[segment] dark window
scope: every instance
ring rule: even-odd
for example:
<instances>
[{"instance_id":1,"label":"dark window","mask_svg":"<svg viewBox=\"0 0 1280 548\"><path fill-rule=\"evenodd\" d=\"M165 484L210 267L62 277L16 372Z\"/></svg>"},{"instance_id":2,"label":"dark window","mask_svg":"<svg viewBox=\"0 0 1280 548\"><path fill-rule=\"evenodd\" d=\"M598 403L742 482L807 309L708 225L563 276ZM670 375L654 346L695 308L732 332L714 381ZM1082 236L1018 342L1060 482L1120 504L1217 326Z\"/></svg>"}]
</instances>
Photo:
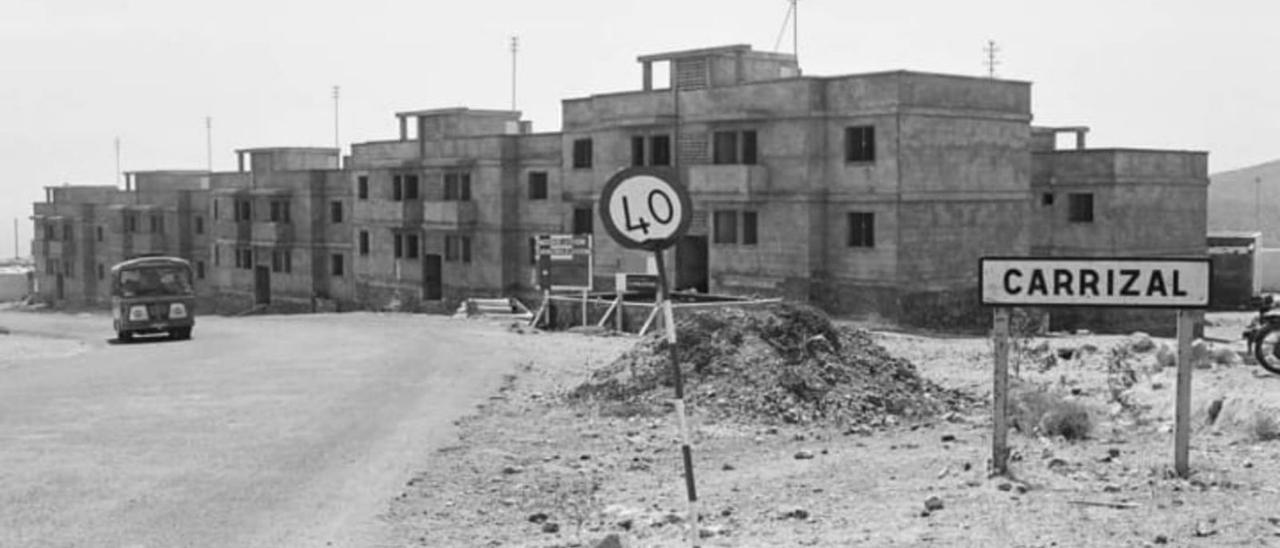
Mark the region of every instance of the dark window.
<instances>
[{"instance_id":1,"label":"dark window","mask_svg":"<svg viewBox=\"0 0 1280 548\"><path fill-rule=\"evenodd\" d=\"M578 139L573 142L573 168L588 168L592 167L593 148L591 139L588 138L584 139Z\"/></svg>"},{"instance_id":2,"label":"dark window","mask_svg":"<svg viewBox=\"0 0 1280 548\"><path fill-rule=\"evenodd\" d=\"M723 244L732 244L737 242L737 211L715 211L713 219L714 229L714 243Z\"/></svg>"},{"instance_id":3,"label":"dark window","mask_svg":"<svg viewBox=\"0 0 1280 548\"><path fill-rule=\"evenodd\" d=\"M864 212L850 212L847 217L847 245L850 247L874 247L874 213Z\"/></svg>"},{"instance_id":4,"label":"dark window","mask_svg":"<svg viewBox=\"0 0 1280 548\"><path fill-rule=\"evenodd\" d=\"M405 246L406 256L411 259L415 259L419 257L419 251L420 247L419 242L419 236L416 234L407 234L405 237Z\"/></svg>"},{"instance_id":5,"label":"dark window","mask_svg":"<svg viewBox=\"0 0 1280 548\"><path fill-rule=\"evenodd\" d=\"M159 215L152 215L150 218L150 229L152 233L160 234L164 234L164 224L163 217Z\"/></svg>"},{"instance_id":6,"label":"dark window","mask_svg":"<svg viewBox=\"0 0 1280 548\"><path fill-rule=\"evenodd\" d=\"M537 250L537 237L530 237L528 241L529 243L529 247L530 265L536 265L538 261Z\"/></svg>"},{"instance_id":7,"label":"dark window","mask_svg":"<svg viewBox=\"0 0 1280 548\"><path fill-rule=\"evenodd\" d=\"M212 200L213 210L213 219L217 220L220 218L219 213L219 204L220 200L216 199Z\"/></svg>"},{"instance_id":8,"label":"dark window","mask_svg":"<svg viewBox=\"0 0 1280 548\"><path fill-rule=\"evenodd\" d=\"M393 258L404 258L404 241L403 234L394 231L393 236Z\"/></svg>"},{"instance_id":9,"label":"dark window","mask_svg":"<svg viewBox=\"0 0 1280 548\"><path fill-rule=\"evenodd\" d=\"M102 281L105 277L105 269L103 264L99 263L96 268L97 274L97 278Z\"/></svg>"},{"instance_id":10,"label":"dark window","mask_svg":"<svg viewBox=\"0 0 1280 548\"><path fill-rule=\"evenodd\" d=\"M291 254L289 250L274 250L272 253L272 272L281 273L291 273Z\"/></svg>"},{"instance_id":11,"label":"dark window","mask_svg":"<svg viewBox=\"0 0 1280 548\"><path fill-rule=\"evenodd\" d=\"M204 234L204 221L202 216L194 216L194 229L196 234Z\"/></svg>"},{"instance_id":12,"label":"dark window","mask_svg":"<svg viewBox=\"0 0 1280 548\"><path fill-rule=\"evenodd\" d=\"M360 256L365 256L369 255L370 240L369 239L369 233L364 230L360 230L358 238L358 248Z\"/></svg>"},{"instance_id":13,"label":"dark window","mask_svg":"<svg viewBox=\"0 0 1280 548\"><path fill-rule=\"evenodd\" d=\"M243 199L238 199L234 201L234 217L236 221L250 221L252 216L251 209L251 204L249 200Z\"/></svg>"},{"instance_id":14,"label":"dark window","mask_svg":"<svg viewBox=\"0 0 1280 548\"><path fill-rule=\"evenodd\" d=\"M69 223L64 225L63 230L63 241L72 241L73 237L73 233L74 229L72 224Z\"/></svg>"},{"instance_id":15,"label":"dark window","mask_svg":"<svg viewBox=\"0 0 1280 548\"><path fill-rule=\"evenodd\" d=\"M528 193L529 200L544 200L548 198L548 176L547 172L539 171L533 171L528 173L528 182L529 186Z\"/></svg>"},{"instance_id":16,"label":"dark window","mask_svg":"<svg viewBox=\"0 0 1280 548\"><path fill-rule=\"evenodd\" d=\"M671 164L670 137L666 135L655 135L650 138L651 161L651 165L658 166L667 166Z\"/></svg>"},{"instance_id":17,"label":"dark window","mask_svg":"<svg viewBox=\"0 0 1280 548\"><path fill-rule=\"evenodd\" d=\"M368 176L357 176L357 197L361 200L367 200L369 192Z\"/></svg>"},{"instance_id":18,"label":"dark window","mask_svg":"<svg viewBox=\"0 0 1280 548\"><path fill-rule=\"evenodd\" d=\"M741 147L742 145L741 164L753 165L757 163L757 132L753 130L743 131L741 135Z\"/></svg>"},{"instance_id":19,"label":"dark window","mask_svg":"<svg viewBox=\"0 0 1280 548\"><path fill-rule=\"evenodd\" d=\"M204 279L206 275L205 272L205 263L202 261L197 261L196 263L197 279Z\"/></svg>"},{"instance_id":20,"label":"dark window","mask_svg":"<svg viewBox=\"0 0 1280 548\"><path fill-rule=\"evenodd\" d=\"M742 215L742 244L747 245L756 245L758 242L758 216L756 211L744 211Z\"/></svg>"},{"instance_id":21,"label":"dark window","mask_svg":"<svg viewBox=\"0 0 1280 548\"><path fill-rule=\"evenodd\" d=\"M873 126L855 126L845 128L845 156L846 162L875 162L875 134Z\"/></svg>"},{"instance_id":22,"label":"dark window","mask_svg":"<svg viewBox=\"0 0 1280 548\"><path fill-rule=\"evenodd\" d=\"M96 240L100 242L104 240L104 230L102 226L96 226Z\"/></svg>"},{"instance_id":23,"label":"dark window","mask_svg":"<svg viewBox=\"0 0 1280 548\"><path fill-rule=\"evenodd\" d=\"M242 269L252 269L253 263L253 256L252 249L246 248L236 248L236 267Z\"/></svg>"},{"instance_id":24,"label":"dark window","mask_svg":"<svg viewBox=\"0 0 1280 548\"><path fill-rule=\"evenodd\" d=\"M1053 205L1054 201L1054 193L1043 193L1042 196L1041 202L1043 206Z\"/></svg>"},{"instance_id":25,"label":"dark window","mask_svg":"<svg viewBox=\"0 0 1280 548\"><path fill-rule=\"evenodd\" d=\"M573 234L593 234L593 209L588 207L586 208L574 208L573 221Z\"/></svg>"},{"instance_id":26,"label":"dark window","mask_svg":"<svg viewBox=\"0 0 1280 548\"><path fill-rule=\"evenodd\" d=\"M290 223L290 205L288 201L274 200L270 202L270 222L283 223Z\"/></svg>"},{"instance_id":27,"label":"dark window","mask_svg":"<svg viewBox=\"0 0 1280 548\"><path fill-rule=\"evenodd\" d=\"M56 238L55 232L57 227L51 223L46 223L44 226L44 234L45 240L55 240Z\"/></svg>"},{"instance_id":28,"label":"dark window","mask_svg":"<svg viewBox=\"0 0 1280 548\"><path fill-rule=\"evenodd\" d=\"M403 175L403 186L404 200L415 200L419 199L419 177L415 174Z\"/></svg>"},{"instance_id":29,"label":"dark window","mask_svg":"<svg viewBox=\"0 0 1280 548\"><path fill-rule=\"evenodd\" d=\"M331 275L337 277L343 277L345 272L344 265L344 256L341 254L333 254L330 259L331 265Z\"/></svg>"},{"instance_id":30,"label":"dark window","mask_svg":"<svg viewBox=\"0 0 1280 548\"><path fill-rule=\"evenodd\" d=\"M220 247L216 245L213 246L214 258L214 266L220 266Z\"/></svg>"},{"instance_id":31,"label":"dark window","mask_svg":"<svg viewBox=\"0 0 1280 548\"><path fill-rule=\"evenodd\" d=\"M451 172L444 175L444 201L469 201L471 198L470 172Z\"/></svg>"},{"instance_id":32,"label":"dark window","mask_svg":"<svg viewBox=\"0 0 1280 548\"><path fill-rule=\"evenodd\" d=\"M445 260L451 262L460 262L467 263L471 262L471 237L452 235L445 236Z\"/></svg>"},{"instance_id":33,"label":"dark window","mask_svg":"<svg viewBox=\"0 0 1280 548\"><path fill-rule=\"evenodd\" d=\"M631 166L645 166L645 136L633 136L631 140L631 153L632 155Z\"/></svg>"},{"instance_id":34,"label":"dark window","mask_svg":"<svg viewBox=\"0 0 1280 548\"><path fill-rule=\"evenodd\" d=\"M401 175L394 175L392 179L392 201L401 201L403 198L403 180Z\"/></svg>"},{"instance_id":35,"label":"dark window","mask_svg":"<svg viewBox=\"0 0 1280 548\"><path fill-rule=\"evenodd\" d=\"M69 259L64 260L63 269L64 267L64 276L67 278L74 278L74 262Z\"/></svg>"},{"instance_id":36,"label":"dark window","mask_svg":"<svg viewBox=\"0 0 1280 548\"><path fill-rule=\"evenodd\" d=\"M134 233L138 231L137 222L137 218L136 214L127 214L125 218L125 231L129 233Z\"/></svg>"},{"instance_id":37,"label":"dark window","mask_svg":"<svg viewBox=\"0 0 1280 548\"><path fill-rule=\"evenodd\" d=\"M1093 222L1094 218L1093 201L1093 194L1089 193L1072 193L1068 195L1069 221L1074 222Z\"/></svg>"},{"instance_id":38,"label":"dark window","mask_svg":"<svg viewBox=\"0 0 1280 548\"><path fill-rule=\"evenodd\" d=\"M344 214L342 201L332 201L330 204L330 219L331 223L343 223Z\"/></svg>"},{"instance_id":39,"label":"dark window","mask_svg":"<svg viewBox=\"0 0 1280 548\"><path fill-rule=\"evenodd\" d=\"M738 163L738 133L731 131L718 131L713 133L713 164L733 164Z\"/></svg>"}]
</instances>

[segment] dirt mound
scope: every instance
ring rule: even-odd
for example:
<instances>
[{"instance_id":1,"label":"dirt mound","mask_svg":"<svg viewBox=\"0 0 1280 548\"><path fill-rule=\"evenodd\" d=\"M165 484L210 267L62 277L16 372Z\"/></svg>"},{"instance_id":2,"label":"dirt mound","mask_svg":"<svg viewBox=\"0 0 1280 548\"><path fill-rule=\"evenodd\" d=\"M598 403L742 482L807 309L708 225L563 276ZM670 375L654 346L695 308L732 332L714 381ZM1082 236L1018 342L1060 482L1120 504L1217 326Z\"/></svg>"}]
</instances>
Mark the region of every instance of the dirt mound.
<instances>
[{"instance_id":1,"label":"dirt mound","mask_svg":"<svg viewBox=\"0 0 1280 548\"><path fill-rule=\"evenodd\" d=\"M677 319L678 353L685 379L685 399L701 410L723 418L736 418L762 422L819 423L846 426L877 426L895 421L889 417L922 418L972 403L963 394L943 388L921 377L912 362L891 356L865 331L834 326L823 313L807 306L781 305L752 311L733 309L691 313ZM653 335L569 393L570 400L594 400L633 412L656 409L674 395L668 346L661 332Z\"/></svg>"}]
</instances>

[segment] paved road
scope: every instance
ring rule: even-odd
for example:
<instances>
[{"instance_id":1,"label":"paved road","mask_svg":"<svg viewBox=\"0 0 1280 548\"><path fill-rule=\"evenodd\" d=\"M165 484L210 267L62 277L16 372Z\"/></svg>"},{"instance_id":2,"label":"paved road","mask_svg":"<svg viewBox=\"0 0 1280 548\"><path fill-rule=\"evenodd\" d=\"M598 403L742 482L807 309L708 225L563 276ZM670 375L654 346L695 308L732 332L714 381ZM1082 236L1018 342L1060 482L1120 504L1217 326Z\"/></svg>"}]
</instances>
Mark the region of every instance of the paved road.
<instances>
[{"instance_id":1,"label":"paved road","mask_svg":"<svg viewBox=\"0 0 1280 548\"><path fill-rule=\"evenodd\" d=\"M384 529L376 518L424 455L453 439L453 422L486 398L520 357L512 351L517 338L487 326L424 316L367 314L199 319L193 341L111 344L109 317L0 312L0 324L15 333L0 339L0 546L180 547L379 546ZM33 351L25 334L56 335L48 356Z\"/></svg>"}]
</instances>

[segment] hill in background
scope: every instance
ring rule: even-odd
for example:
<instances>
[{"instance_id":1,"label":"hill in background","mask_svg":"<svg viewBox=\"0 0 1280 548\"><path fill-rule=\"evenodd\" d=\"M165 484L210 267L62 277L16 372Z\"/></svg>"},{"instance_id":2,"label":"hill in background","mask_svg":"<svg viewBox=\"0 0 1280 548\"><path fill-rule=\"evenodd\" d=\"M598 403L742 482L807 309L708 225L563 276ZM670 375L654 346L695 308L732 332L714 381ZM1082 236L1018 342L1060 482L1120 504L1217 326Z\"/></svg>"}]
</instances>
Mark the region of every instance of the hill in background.
<instances>
[{"instance_id":1,"label":"hill in background","mask_svg":"<svg viewBox=\"0 0 1280 548\"><path fill-rule=\"evenodd\" d=\"M1231 230L1236 231L1261 231L1263 235L1263 247L1280 247L1280 206L1280 171L1280 159L1258 165L1211 175L1208 196L1208 230L1213 231Z\"/></svg>"}]
</instances>

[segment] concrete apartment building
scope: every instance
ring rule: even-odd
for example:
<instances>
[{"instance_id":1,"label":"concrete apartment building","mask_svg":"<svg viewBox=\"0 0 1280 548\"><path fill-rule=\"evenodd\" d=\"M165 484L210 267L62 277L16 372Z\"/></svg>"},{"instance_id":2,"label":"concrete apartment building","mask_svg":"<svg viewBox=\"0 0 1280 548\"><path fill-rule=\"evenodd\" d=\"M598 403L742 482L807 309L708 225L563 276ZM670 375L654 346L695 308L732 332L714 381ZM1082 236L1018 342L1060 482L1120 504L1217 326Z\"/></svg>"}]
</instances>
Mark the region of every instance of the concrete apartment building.
<instances>
[{"instance_id":1,"label":"concrete apartment building","mask_svg":"<svg viewBox=\"0 0 1280 548\"><path fill-rule=\"evenodd\" d=\"M678 289L782 297L814 303L835 313L876 315L910 324L945 325L984 323L988 316L977 308L977 259L987 255L1193 255L1205 253L1205 153L1084 148L1084 128L1033 128L1029 82L902 71L824 77L801 75L794 56L738 45L640 56L640 89L565 99L559 132L535 133L518 111L452 108L398 112L398 138L354 144L344 167L337 149L293 147L239 150L236 172L205 174L203 187L166 199L143 191L115 203L122 228L155 206L176 216L161 226L191 237L173 242L174 251L198 257L204 247L210 287L238 308L257 303L308 305L317 298L348 308L448 311L466 296L536 296L532 238L543 233L594 234L596 289L610 291L614 272L644 272L653 267L648 254L620 248L606 236L595 209L604 181L623 167L672 165L693 196L693 223L667 263ZM85 212L64 206L51 195L35 212L56 225ZM1076 149L1057 149L1055 138L1065 131L1078 135ZM156 171L147 186L168 185ZM83 262L98 251L73 250ZM146 247L136 234L129 250ZM197 227L210 228L205 245ZM44 262L46 273L64 266Z\"/></svg>"},{"instance_id":2,"label":"concrete apartment building","mask_svg":"<svg viewBox=\"0 0 1280 548\"><path fill-rule=\"evenodd\" d=\"M559 133L535 134L517 111L450 108L396 113L400 128L399 139L355 144L348 165L351 193L354 198L355 285L357 301L380 308L451 310L461 297L527 293L533 289L531 240L534 234L566 231L560 198L561 139Z\"/></svg>"},{"instance_id":3,"label":"concrete apartment building","mask_svg":"<svg viewBox=\"0 0 1280 548\"><path fill-rule=\"evenodd\" d=\"M35 204L33 219L36 226L33 253L37 260L37 292L51 300L91 303L108 302L110 295L108 275L111 266L128 258L154 253L180 256L192 261L198 280L206 276L209 244L203 213L207 207L208 172L166 170L125 173L125 190L109 185L46 187L46 202Z\"/></svg>"},{"instance_id":4,"label":"concrete apartment building","mask_svg":"<svg viewBox=\"0 0 1280 548\"><path fill-rule=\"evenodd\" d=\"M345 173L339 169L339 151L335 148L281 147L237 150L238 171L211 173L208 215L212 222L212 263L211 284L219 290L219 307L242 310L254 305L273 305L278 309L308 310L318 301L350 302L351 199Z\"/></svg>"},{"instance_id":5,"label":"concrete apartment building","mask_svg":"<svg viewBox=\"0 0 1280 548\"><path fill-rule=\"evenodd\" d=\"M579 228L602 234L597 221L588 219L603 181L616 170L629 165L670 164L677 94L653 88L654 65L664 62L679 90L679 173L692 195L695 212L691 233L678 243L672 268L676 285L718 292L776 295L816 303L836 313L871 313L915 323L948 323L973 310L979 256L1026 254L1031 243L1026 231L1030 172L1030 87L1028 83L902 71L831 77L799 76L794 57L734 46L639 57L643 70L642 89L564 101L565 185ZM605 238L598 238L597 272L644 271L644 254L621 249Z\"/></svg>"}]
</instances>

